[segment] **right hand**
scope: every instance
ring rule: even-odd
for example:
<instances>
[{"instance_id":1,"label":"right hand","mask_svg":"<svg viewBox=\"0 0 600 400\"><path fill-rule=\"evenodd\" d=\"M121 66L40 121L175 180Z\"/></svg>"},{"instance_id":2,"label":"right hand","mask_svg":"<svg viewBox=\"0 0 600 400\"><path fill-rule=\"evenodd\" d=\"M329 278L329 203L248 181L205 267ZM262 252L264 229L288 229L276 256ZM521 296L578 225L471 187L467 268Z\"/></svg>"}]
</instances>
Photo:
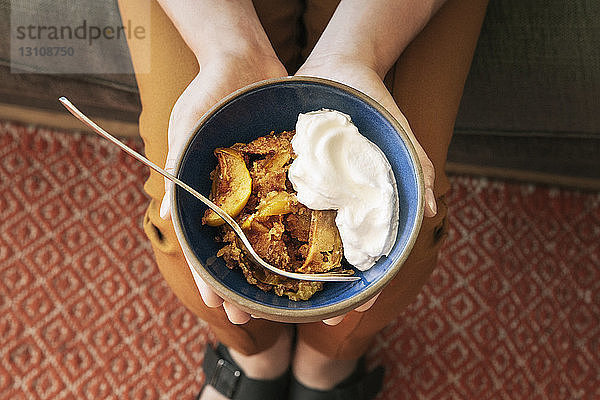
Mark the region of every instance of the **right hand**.
<instances>
[{"instance_id":1,"label":"right hand","mask_svg":"<svg viewBox=\"0 0 600 400\"><path fill-rule=\"evenodd\" d=\"M266 79L286 76L287 72L281 63L276 58L269 56L263 56L258 53L246 52L248 54L229 53L212 59L208 62L201 65L199 74L195 77L177 100L171 112L168 130L168 150L165 167L168 172L173 173L175 168L177 158L202 115L221 99L236 90L252 83ZM206 305L210 307L218 307L223 306L231 322L237 324L246 323L251 316L231 304L224 301L203 281L198 276L194 276L201 296ZM160 214L163 219L170 219L170 193L173 189L173 183L165 178L165 193L161 203Z\"/></svg>"}]
</instances>

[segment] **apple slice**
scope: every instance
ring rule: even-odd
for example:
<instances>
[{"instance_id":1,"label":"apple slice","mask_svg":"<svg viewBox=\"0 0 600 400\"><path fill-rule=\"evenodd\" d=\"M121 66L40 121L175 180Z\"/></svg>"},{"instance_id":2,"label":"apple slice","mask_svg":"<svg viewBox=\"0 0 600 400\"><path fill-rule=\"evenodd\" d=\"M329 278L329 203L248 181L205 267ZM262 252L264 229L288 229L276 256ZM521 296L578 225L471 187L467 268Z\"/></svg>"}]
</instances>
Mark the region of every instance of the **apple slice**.
<instances>
[{"instance_id":1,"label":"apple slice","mask_svg":"<svg viewBox=\"0 0 600 400\"><path fill-rule=\"evenodd\" d=\"M269 217L282 215L294 212L298 207L298 203L295 195L284 191L278 192L272 191L267 196L262 199L256 209L256 212L248 217L242 222L241 227L244 231L256 225L253 225L259 221L263 221Z\"/></svg>"},{"instance_id":2,"label":"apple slice","mask_svg":"<svg viewBox=\"0 0 600 400\"><path fill-rule=\"evenodd\" d=\"M237 216L245 206L251 194L252 186L252 180L243 156L240 152L229 148L217 148L214 153L218 160L218 164L213 181L211 200L233 218ZM218 226L224 224L224 220L213 211L209 209L205 212L203 219L203 223L212 226Z\"/></svg>"},{"instance_id":3,"label":"apple slice","mask_svg":"<svg viewBox=\"0 0 600 400\"><path fill-rule=\"evenodd\" d=\"M296 272L307 273L317 273L326 272L336 268L340 267L343 253L343 248L341 238L337 227L335 223L335 219L337 212L333 210L312 210L307 256L303 264Z\"/></svg>"},{"instance_id":4,"label":"apple slice","mask_svg":"<svg viewBox=\"0 0 600 400\"><path fill-rule=\"evenodd\" d=\"M289 162L292 156L288 151L283 150L273 154L272 156L266 159L265 168L266 171L277 172L281 171L285 165Z\"/></svg>"},{"instance_id":5,"label":"apple slice","mask_svg":"<svg viewBox=\"0 0 600 400\"><path fill-rule=\"evenodd\" d=\"M257 208L257 218L263 218L276 215L281 215L293 212L297 207L298 202L294 195L284 191L272 192L262 199Z\"/></svg>"}]
</instances>

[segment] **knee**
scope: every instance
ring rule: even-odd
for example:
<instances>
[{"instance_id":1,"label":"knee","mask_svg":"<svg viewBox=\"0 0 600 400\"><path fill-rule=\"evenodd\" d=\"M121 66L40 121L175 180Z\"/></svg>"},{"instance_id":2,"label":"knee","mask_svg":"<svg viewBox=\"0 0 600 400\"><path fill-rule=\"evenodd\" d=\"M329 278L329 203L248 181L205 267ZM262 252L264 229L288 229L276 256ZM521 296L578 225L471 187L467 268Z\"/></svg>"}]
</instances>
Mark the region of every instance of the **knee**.
<instances>
[{"instance_id":1,"label":"knee","mask_svg":"<svg viewBox=\"0 0 600 400\"><path fill-rule=\"evenodd\" d=\"M152 199L145 214L143 224L143 228L146 235L155 249L167 254L171 254L180 252L179 244L175 233L173 229L171 221L162 219L159 215L160 201Z\"/></svg>"},{"instance_id":2,"label":"knee","mask_svg":"<svg viewBox=\"0 0 600 400\"><path fill-rule=\"evenodd\" d=\"M436 258L440 248L448 234L447 206L445 196L443 195L437 198L437 211L436 215L430 218L424 218L418 237L408 259L414 261L419 261L427 259Z\"/></svg>"}]
</instances>

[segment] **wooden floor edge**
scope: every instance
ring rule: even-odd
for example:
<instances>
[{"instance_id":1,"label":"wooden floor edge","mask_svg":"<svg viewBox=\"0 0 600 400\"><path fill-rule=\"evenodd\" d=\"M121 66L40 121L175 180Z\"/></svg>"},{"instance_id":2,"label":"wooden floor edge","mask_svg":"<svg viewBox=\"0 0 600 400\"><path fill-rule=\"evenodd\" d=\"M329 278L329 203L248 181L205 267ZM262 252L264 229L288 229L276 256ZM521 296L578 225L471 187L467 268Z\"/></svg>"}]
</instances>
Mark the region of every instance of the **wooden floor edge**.
<instances>
[{"instance_id":1,"label":"wooden floor edge","mask_svg":"<svg viewBox=\"0 0 600 400\"><path fill-rule=\"evenodd\" d=\"M446 163L446 172L450 174L461 174L482 176L541 184L552 186L558 186L575 189L594 191L600 191L600 179L587 178L553 174L539 172L518 170L506 168L488 167L450 162Z\"/></svg>"},{"instance_id":2,"label":"wooden floor edge","mask_svg":"<svg viewBox=\"0 0 600 400\"><path fill-rule=\"evenodd\" d=\"M2 103L0 103L0 119L6 120L17 121L26 124L30 124L72 131L92 132L90 129L66 111L63 113L48 111ZM138 123L126 122L100 118L94 118L95 122L107 131L115 136L122 137L139 137Z\"/></svg>"}]
</instances>

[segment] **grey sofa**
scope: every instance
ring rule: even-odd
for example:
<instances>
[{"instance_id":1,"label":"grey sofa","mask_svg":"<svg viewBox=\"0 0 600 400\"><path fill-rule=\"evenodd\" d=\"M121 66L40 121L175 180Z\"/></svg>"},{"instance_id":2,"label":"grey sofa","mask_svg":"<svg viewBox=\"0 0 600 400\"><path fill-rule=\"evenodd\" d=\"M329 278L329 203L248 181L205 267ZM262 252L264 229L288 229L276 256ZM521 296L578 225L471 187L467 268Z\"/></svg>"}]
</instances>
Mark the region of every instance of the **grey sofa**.
<instances>
[{"instance_id":1,"label":"grey sofa","mask_svg":"<svg viewBox=\"0 0 600 400\"><path fill-rule=\"evenodd\" d=\"M472 166L472 170L490 174L555 183L561 183L598 189L600 176L600 2L595 0L584 1L536 0L504 0L490 2L457 119L454 139L449 152L450 168Z\"/></svg>"},{"instance_id":2,"label":"grey sofa","mask_svg":"<svg viewBox=\"0 0 600 400\"><path fill-rule=\"evenodd\" d=\"M503 0L490 3L464 94L449 155L449 172L470 173L573 186L588 189L600 190L600 2L596 0L561 1L557 0ZM43 70L36 74L11 74L8 44L4 40L0 45L0 109L5 105L63 113L55 99L60 95L67 94L91 114L135 124L140 107L135 80L132 74L45 75ZM118 10L114 2L96 2L94 12L102 13L107 21L119 21ZM9 1L0 0L0 18L5 21L10 17ZM72 12L90 12L71 3ZM8 37L8 26L2 26L4 37ZM127 46L122 42L122 52L127 58Z\"/></svg>"}]
</instances>

